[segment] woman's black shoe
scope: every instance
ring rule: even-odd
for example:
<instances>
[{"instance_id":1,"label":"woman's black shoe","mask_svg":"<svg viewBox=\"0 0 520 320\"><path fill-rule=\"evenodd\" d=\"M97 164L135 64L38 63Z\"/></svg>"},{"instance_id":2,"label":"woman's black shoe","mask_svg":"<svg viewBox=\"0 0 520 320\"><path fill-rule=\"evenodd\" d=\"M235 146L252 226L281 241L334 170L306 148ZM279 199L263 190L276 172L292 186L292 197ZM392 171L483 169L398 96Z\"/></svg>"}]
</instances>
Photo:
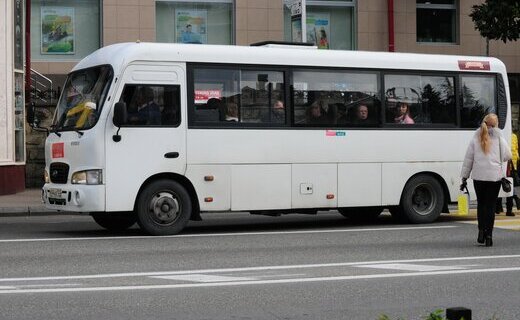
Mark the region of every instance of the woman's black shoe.
<instances>
[{"instance_id":1,"label":"woman's black shoe","mask_svg":"<svg viewBox=\"0 0 520 320\"><path fill-rule=\"evenodd\" d=\"M477 242L481 244L483 244L485 241L484 236L484 232L481 230L479 230L478 235Z\"/></svg>"},{"instance_id":2,"label":"woman's black shoe","mask_svg":"<svg viewBox=\"0 0 520 320\"><path fill-rule=\"evenodd\" d=\"M491 236L487 236L485 239L485 245L486 247L490 247L494 245L493 244L492 237Z\"/></svg>"}]
</instances>

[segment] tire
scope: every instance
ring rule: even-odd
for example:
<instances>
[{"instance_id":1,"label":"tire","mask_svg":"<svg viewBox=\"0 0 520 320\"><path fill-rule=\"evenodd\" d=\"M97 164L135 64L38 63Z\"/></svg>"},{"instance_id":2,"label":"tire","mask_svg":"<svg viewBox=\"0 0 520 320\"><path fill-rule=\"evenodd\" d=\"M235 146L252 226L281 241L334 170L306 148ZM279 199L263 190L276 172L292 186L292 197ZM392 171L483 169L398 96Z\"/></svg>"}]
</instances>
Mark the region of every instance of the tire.
<instances>
[{"instance_id":1,"label":"tire","mask_svg":"<svg viewBox=\"0 0 520 320\"><path fill-rule=\"evenodd\" d=\"M370 221L377 219L383 210L383 208L375 206L376 207L365 207L343 208L339 208L338 211L345 217L352 220L365 222Z\"/></svg>"},{"instance_id":2,"label":"tire","mask_svg":"<svg viewBox=\"0 0 520 320\"><path fill-rule=\"evenodd\" d=\"M188 193L182 185L172 180L157 180L147 185L138 198L137 209L137 221L142 230L151 235L171 235L179 233L185 227L189 220L192 209L192 205L190 197Z\"/></svg>"},{"instance_id":3,"label":"tire","mask_svg":"<svg viewBox=\"0 0 520 320\"><path fill-rule=\"evenodd\" d=\"M92 216L95 222L102 227L110 231L122 231L126 230L135 224L137 220L136 215L132 212L127 213L122 213L112 214L108 213L92 214Z\"/></svg>"},{"instance_id":4,"label":"tire","mask_svg":"<svg viewBox=\"0 0 520 320\"><path fill-rule=\"evenodd\" d=\"M429 175L417 175L408 181L402 193L400 206L403 218L405 222L414 223L430 223L436 220L441 215L445 200L442 187L437 179Z\"/></svg>"}]
</instances>

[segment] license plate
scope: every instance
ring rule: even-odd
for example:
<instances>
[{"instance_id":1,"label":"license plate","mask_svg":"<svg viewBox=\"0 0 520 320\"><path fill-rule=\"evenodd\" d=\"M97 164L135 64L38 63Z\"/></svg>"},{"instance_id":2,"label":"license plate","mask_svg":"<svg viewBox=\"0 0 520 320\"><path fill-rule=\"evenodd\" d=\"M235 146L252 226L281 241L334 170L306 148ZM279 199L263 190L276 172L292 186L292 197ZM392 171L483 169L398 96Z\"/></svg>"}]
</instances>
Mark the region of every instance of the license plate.
<instances>
[{"instance_id":1,"label":"license plate","mask_svg":"<svg viewBox=\"0 0 520 320\"><path fill-rule=\"evenodd\" d=\"M62 198L62 190L57 188L49 188L48 190L48 194L49 198L53 198L58 199Z\"/></svg>"}]
</instances>

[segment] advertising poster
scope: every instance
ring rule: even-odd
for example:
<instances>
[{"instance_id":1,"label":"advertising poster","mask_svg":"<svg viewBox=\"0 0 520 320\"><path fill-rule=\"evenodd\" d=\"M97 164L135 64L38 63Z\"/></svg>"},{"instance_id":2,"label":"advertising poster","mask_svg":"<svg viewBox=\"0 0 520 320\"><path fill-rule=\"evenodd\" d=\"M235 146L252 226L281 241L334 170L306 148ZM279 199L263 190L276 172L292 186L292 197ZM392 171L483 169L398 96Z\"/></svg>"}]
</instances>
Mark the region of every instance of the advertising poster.
<instances>
[{"instance_id":1,"label":"advertising poster","mask_svg":"<svg viewBox=\"0 0 520 320\"><path fill-rule=\"evenodd\" d=\"M74 46L75 42L74 33L74 8L68 7L41 7L41 54L74 54Z\"/></svg>"},{"instance_id":2,"label":"advertising poster","mask_svg":"<svg viewBox=\"0 0 520 320\"><path fill-rule=\"evenodd\" d=\"M324 13L308 13L306 18L307 36L307 42L313 43L320 49L329 49L330 37L330 14Z\"/></svg>"},{"instance_id":3,"label":"advertising poster","mask_svg":"<svg viewBox=\"0 0 520 320\"><path fill-rule=\"evenodd\" d=\"M207 10L176 10L176 41L180 43L194 43L203 44L207 43L207 30L206 26L207 20Z\"/></svg>"}]
</instances>

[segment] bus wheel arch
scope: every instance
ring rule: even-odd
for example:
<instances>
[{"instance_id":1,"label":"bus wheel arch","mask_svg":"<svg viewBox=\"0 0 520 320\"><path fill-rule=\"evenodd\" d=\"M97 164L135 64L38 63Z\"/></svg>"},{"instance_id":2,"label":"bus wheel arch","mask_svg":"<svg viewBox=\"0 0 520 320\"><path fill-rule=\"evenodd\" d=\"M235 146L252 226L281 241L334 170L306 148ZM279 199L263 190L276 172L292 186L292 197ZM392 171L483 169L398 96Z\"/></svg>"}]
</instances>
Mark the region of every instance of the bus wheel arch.
<instances>
[{"instance_id":1,"label":"bus wheel arch","mask_svg":"<svg viewBox=\"0 0 520 320\"><path fill-rule=\"evenodd\" d=\"M185 188L189 195L192 203L192 212L189 220L196 221L201 221L200 212L200 207L197 194L193 185L186 177L178 174L172 173L161 173L152 176L147 179L141 186L138 192L138 195L135 200L134 205L134 210L136 213L138 197L141 194L145 187L154 181L161 179L166 179L175 181L182 185Z\"/></svg>"},{"instance_id":2,"label":"bus wheel arch","mask_svg":"<svg viewBox=\"0 0 520 320\"><path fill-rule=\"evenodd\" d=\"M138 218L139 225L147 232L156 235L162 235L178 233L182 230L189 220L201 220L200 215L200 209L195 190L190 181L184 177L173 173L164 173L155 175L146 180L140 188L134 204L134 210ZM177 221L168 222L166 216L169 214L180 215ZM168 213L168 208L163 214L160 209L163 204L171 208L172 212ZM165 215L163 221L158 220L161 214ZM144 213L148 210L148 216Z\"/></svg>"},{"instance_id":3,"label":"bus wheel arch","mask_svg":"<svg viewBox=\"0 0 520 320\"><path fill-rule=\"evenodd\" d=\"M431 223L437 219L446 207L446 202L449 197L449 193L447 197L447 187L442 177L437 174L430 172L422 172L416 174L409 178L404 187L401 196L399 208L395 211L399 216L400 220L411 223Z\"/></svg>"}]
</instances>

